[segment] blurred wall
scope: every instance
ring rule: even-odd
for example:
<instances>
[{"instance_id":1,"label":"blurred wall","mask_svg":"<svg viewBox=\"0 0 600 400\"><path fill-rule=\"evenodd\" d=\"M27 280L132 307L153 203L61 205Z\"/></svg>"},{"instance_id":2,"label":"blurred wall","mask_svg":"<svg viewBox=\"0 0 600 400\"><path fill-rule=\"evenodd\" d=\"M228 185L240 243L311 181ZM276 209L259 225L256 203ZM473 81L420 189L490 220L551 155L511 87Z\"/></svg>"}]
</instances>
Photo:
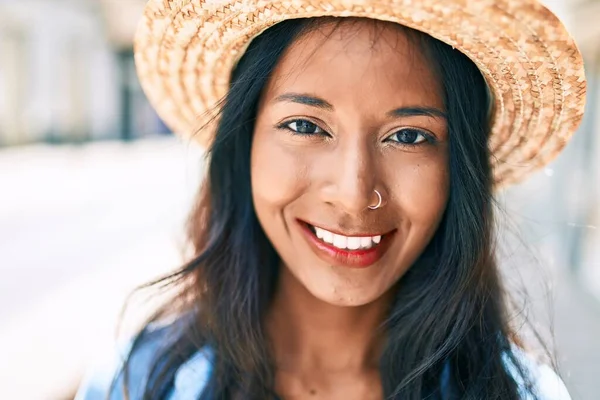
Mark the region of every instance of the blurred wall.
<instances>
[{"instance_id":1,"label":"blurred wall","mask_svg":"<svg viewBox=\"0 0 600 400\"><path fill-rule=\"evenodd\" d=\"M588 90L588 101L586 114L579 139L581 150L579 154L573 154L572 160L578 160L581 165L575 176L580 188L575 187L570 193L571 207L576 215L576 224L572 228L572 263L576 275L584 288L591 292L600 303L600 161L598 156L600 152L600 34L595 43L595 48L592 47L586 55L586 67L589 85ZM595 16L600 18L600 8Z\"/></svg>"},{"instance_id":2,"label":"blurred wall","mask_svg":"<svg viewBox=\"0 0 600 400\"><path fill-rule=\"evenodd\" d=\"M140 15L142 1L123 0L118 2L110 0L20 0L0 2L0 96L0 146L24 144L37 141L68 142L114 138L128 139L152 133L167 132L143 96L135 75L132 52L132 35Z\"/></svg>"},{"instance_id":3,"label":"blurred wall","mask_svg":"<svg viewBox=\"0 0 600 400\"><path fill-rule=\"evenodd\" d=\"M600 163L597 156L600 152L600 141L597 136L600 131L600 26L597 22L600 17L600 0L546 0L550 3L562 3L562 13L568 28L575 38L584 57L588 87L586 110L580 129L564 151L551 168L552 180L550 198L554 207L552 217L556 219L555 229L559 234L553 248L567 248L556 260L568 268L583 288L600 301L600 205Z\"/></svg>"},{"instance_id":4,"label":"blurred wall","mask_svg":"<svg viewBox=\"0 0 600 400\"><path fill-rule=\"evenodd\" d=\"M81 0L76 2L42 1L23 0L0 3L0 71L0 145L12 145L41 140L55 141L68 140L79 140L108 137L118 131L119 95L118 86L113 83L119 79L117 61L107 41L102 22L97 16L99 11L97 2Z\"/></svg>"}]
</instances>

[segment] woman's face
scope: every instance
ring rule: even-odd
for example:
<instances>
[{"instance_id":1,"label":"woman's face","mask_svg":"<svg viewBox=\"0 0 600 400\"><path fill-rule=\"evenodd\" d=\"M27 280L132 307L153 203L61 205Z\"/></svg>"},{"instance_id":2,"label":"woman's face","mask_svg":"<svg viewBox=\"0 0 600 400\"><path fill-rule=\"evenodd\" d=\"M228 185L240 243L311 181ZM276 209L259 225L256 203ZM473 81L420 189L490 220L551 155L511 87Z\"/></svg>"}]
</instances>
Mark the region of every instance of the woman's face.
<instances>
[{"instance_id":1,"label":"woman's face","mask_svg":"<svg viewBox=\"0 0 600 400\"><path fill-rule=\"evenodd\" d=\"M330 23L304 35L289 48L275 70L261 100L256 121L251 160L252 195L258 219L288 271L313 295L321 300L335 305L354 306L367 304L382 296L399 280L422 252L436 231L446 206L448 194L448 134L441 86L421 50L410 42L405 33L392 24L353 19L336 26ZM379 201L375 189L381 194L383 202L381 208L370 210Z\"/></svg>"}]
</instances>

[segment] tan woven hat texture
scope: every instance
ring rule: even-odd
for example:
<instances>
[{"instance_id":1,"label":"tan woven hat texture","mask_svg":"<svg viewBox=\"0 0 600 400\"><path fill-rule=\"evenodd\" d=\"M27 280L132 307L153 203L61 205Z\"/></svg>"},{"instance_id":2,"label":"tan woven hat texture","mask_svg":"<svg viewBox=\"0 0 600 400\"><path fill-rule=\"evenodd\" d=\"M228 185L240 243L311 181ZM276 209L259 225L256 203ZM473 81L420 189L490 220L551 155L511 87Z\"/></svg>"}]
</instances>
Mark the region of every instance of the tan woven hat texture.
<instances>
[{"instance_id":1,"label":"tan woven hat texture","mask_svg":"<svg viewBox=\"0 0 600 400\"><path fill-rule=\"evenodd\" d=\"M205 147L214 134L214 127L197 132L198 128L215 115L217 105L227 92L231 72L252 39L272 25L287 19L326 16L349 17L364 17L394 22L426 33L452 46L465 54L478 66L486 80L493 98L490 145L496 187L516 182L548 163L561 151L580 123L585 105L586 83L581 55L573 40L557 17L536 0L150 0L147 5L135 38L135 57L138 74L144 91L160 116L176 133L191 136Z\"/></svg>"}]
</instances>

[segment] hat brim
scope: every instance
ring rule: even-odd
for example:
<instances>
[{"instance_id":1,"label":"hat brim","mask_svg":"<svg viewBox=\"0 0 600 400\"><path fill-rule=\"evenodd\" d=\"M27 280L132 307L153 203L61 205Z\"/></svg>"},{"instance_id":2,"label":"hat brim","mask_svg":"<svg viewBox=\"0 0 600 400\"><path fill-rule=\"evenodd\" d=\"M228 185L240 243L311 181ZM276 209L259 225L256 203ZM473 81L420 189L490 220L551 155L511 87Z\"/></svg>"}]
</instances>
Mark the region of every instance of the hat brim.
<instances>
[{"instance_id":1,"label":"hat brim","mask_svg":"<svg viewBox=\"0 0 600 400\"><path fill-rule=\"evenodd\" d=\"M574 41L558 18L535 0L418 0L328 0L316 1L296 0L272 1L250 0L151 0L147 5L135 38L135 60L141 84L151 103L166 124L177 133L191 137L203 146L209 145L215 128L197 129L210 121L216 122L218 107L228 90L231 71L253 38L276 23L289 19L327 16L342 17L363 17L393 22L424 32L462 52L478 66L490 89L493 100L490 142L495 186L499 187L520 181L534 171L548 164L564 147L581 122L585 105L586 82L582 57Z\"/></svg>"}]
</instances>

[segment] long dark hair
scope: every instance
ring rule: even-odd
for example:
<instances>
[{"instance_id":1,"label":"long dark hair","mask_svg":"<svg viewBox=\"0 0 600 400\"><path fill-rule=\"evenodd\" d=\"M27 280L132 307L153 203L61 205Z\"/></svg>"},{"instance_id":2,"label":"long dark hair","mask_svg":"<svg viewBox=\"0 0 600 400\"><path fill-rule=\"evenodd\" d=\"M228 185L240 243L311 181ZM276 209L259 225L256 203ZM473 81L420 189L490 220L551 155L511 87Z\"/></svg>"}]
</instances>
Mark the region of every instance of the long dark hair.
<instances>
[{"instance_id":1,"label":"long dark hair","mask_svg":"<svg viewBox=\"0 0 600 400\"><path fill-rule=\"evenodd\" d=\"M490 164L488 108L490 103L483 77L473 62L460 52L425 34L398 26L409 34L425 53L443 85L445 104L449 120L449 164L450 190L447 208L438 231L419 259L399 282L395 303L384 325L387 343L379 364L385 399L407 399L440 398L440 376L446 374L447 383L443 398L480 399L519 399L520 395L516 380L528 381L513 350L517 339L508 324L505 293L501 285L495 258L493 207L493 178ZM177 369L201 348L211 349L212 370L201 399L274 399L274 366L262 323L277 281L279 258L260 226L252 204L250 180L250 153L258 102L271 73L285 50L300 35L322 23L324 19L298 19L282 22L270 28L253 41L233 72L229 92L223 102L215 138L208 153L209 161L206 180L190 218L189 238L195 254L192 260L172 275L151 283L147 287L168 286L177 288L177 295L154 315L133 342L132 354L161 329L152 329L153 323L172 317L166 327L170 335L161 336L161 349L155 355L144 391L143 399L163 399L171 389ZM131 355L124 368L126 387L128 367Z\"/></svg>"}]
</instances>

